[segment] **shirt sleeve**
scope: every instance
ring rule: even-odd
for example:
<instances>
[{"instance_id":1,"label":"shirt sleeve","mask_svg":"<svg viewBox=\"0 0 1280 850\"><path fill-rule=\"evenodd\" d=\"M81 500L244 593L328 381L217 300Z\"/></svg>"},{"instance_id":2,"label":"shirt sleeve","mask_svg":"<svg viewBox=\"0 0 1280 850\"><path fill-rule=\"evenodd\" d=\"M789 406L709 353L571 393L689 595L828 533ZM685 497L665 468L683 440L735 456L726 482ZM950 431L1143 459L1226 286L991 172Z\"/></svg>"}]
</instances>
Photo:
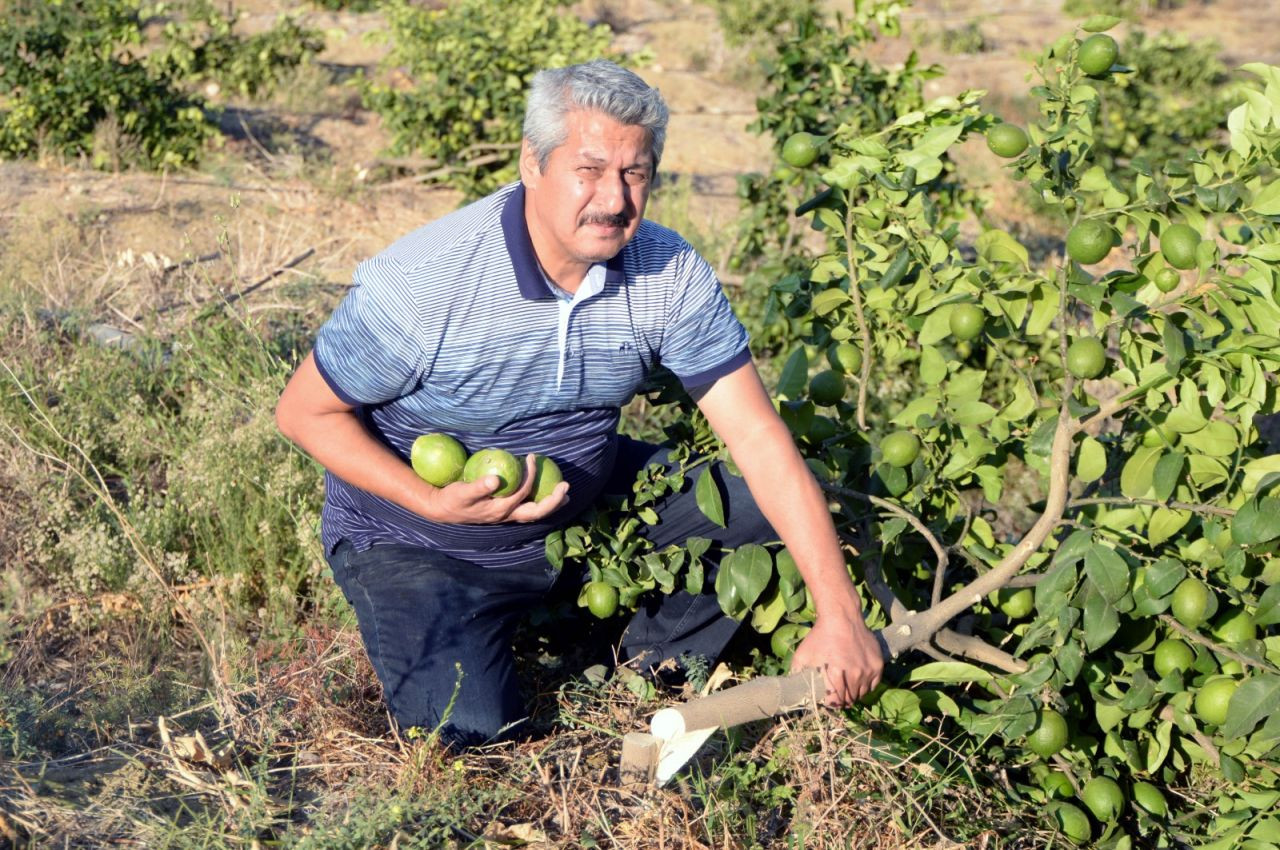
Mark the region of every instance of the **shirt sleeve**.
<instances>
[{"instance_id":1,"label":"shirt sleeve","mask_svg":"<svg viewBox=\"0 0 1280 850\"><path fill-rule=\"evenodd\" d=\"M707 385L751 361L747 332L734 313L714 271L708 263L689 246L678 256L679 270L659 360L689 388Z\"/></svg>"},{"instance_id":2,"label":"shirt sleeve","mask_svg":"<svg viewBox=\"0 0 1280 850\"><path fill-rule=\"evenodd\" d=\"M353 287L318 333L314 349L315 362L321 374L334 392L347 404L370 405L398 398L412 391L420 381L425 355L418 309L413 292L398 264L384 257L376 257L359 265L353 279Z\"/></svg>"}]
</instances>

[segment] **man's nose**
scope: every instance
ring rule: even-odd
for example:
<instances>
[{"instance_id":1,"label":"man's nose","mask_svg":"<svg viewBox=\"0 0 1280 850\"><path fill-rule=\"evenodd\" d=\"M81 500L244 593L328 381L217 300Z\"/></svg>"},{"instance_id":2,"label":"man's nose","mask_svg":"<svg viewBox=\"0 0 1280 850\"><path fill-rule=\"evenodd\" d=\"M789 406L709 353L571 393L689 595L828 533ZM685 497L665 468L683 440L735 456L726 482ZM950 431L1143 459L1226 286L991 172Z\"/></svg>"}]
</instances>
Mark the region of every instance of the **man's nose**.
<instances>
[{"instance_id":1,"label":"man's nose","mask_svg":"<svg viewBox=\"0 0 1280 850\"><path fill-rule=\"evenodd\" d=\"M623 213L628 206L627 187L622 174L612 174L604 177L597 181L593 207L609 214L616 215Z\"/></svg>"}]
</instances>

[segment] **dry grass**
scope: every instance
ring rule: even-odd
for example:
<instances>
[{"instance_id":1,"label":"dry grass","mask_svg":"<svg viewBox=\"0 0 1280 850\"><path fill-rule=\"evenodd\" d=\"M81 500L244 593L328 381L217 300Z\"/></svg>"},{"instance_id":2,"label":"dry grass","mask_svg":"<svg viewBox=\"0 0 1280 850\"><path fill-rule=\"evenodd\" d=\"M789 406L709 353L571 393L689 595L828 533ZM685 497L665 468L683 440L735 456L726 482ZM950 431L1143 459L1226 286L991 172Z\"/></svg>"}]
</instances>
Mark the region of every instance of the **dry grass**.
<instances>
[{"instance_id":1,"label":"dry grass","mask_svg":"<svg viewBox=\"0 0 1280 850\"><path fill-rule=\"evenodd\" d=\"M247 647L234 665L244 683L201 688L194 681L210 672L187 625L147 614L141 600L117 593L51 608L21 636L1 684L8 701L6 740L18 751L0 775L1 832L15 846L267 846L436 846L414 841L429 832L466 847L500 845L704 848L773 847L932 847L964 846L951 835L964 822L1000 822L1002 815L976 784L939 775L925 756L940 743L926 738L916 755L873 738L869 730L827 713L756 724L717 741L668 788L633 791L617 786L620 735L639 728L659 703L636 696L619 676L599 686L580 679L534 681L534 739L456 754L440 747L430 735L405 736L388 729L376 680L352 627L330 623L308 627L293 640ZM963 839L977 846L1033 846L1000 840L992 830L965 829ZM367 826L365 845L344 844L339 836L357 834L354 824ZM15 711L15 694L28 694L38 703ZM206 585L184 591L192 598L216 593ZM217 644L216 623L205 623L206 642ZM208 696L216 689L232 694L221 704Z\"/></svg>"}]
</instances>

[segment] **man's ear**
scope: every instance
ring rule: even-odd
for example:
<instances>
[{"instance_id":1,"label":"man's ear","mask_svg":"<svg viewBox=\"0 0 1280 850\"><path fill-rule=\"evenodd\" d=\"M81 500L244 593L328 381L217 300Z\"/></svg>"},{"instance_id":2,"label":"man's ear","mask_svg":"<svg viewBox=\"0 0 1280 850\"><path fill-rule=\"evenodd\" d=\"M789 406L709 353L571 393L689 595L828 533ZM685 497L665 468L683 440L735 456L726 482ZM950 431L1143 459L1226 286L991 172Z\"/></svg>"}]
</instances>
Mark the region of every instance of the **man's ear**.
<instances>
[{"instance_id":1,"label":"man's ear","mask_svg":"<svg viewBox=\"0 0 1280 850\"><path fill-rule=\"evenodd\" d=\"M527 188L536 185L537 178L541 176L541 172L537 157L527 139L523 139L521 145L521 151L519 159L519 168L521 180Z\"/></svg>"}]
</instances>

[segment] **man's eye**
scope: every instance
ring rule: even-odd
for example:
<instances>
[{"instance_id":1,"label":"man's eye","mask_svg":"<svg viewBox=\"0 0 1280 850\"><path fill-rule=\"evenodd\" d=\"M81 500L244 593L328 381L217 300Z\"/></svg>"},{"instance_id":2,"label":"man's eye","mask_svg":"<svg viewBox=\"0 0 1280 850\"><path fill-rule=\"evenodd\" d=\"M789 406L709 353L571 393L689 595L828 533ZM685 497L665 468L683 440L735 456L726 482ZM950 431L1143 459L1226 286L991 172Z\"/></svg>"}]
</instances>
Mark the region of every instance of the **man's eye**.
<instances>
[{"instance_id":1,"label":"man's eye","mask_svg":"<svg viewBox=\"0 0 1280 850\"><path fill-rule=\"evenodd\" d=\"M642 170L628 170L624 172L624 178L629 185L641 185L648 182L649 176L647 172Z\"/></svg>"}]
</instances>

